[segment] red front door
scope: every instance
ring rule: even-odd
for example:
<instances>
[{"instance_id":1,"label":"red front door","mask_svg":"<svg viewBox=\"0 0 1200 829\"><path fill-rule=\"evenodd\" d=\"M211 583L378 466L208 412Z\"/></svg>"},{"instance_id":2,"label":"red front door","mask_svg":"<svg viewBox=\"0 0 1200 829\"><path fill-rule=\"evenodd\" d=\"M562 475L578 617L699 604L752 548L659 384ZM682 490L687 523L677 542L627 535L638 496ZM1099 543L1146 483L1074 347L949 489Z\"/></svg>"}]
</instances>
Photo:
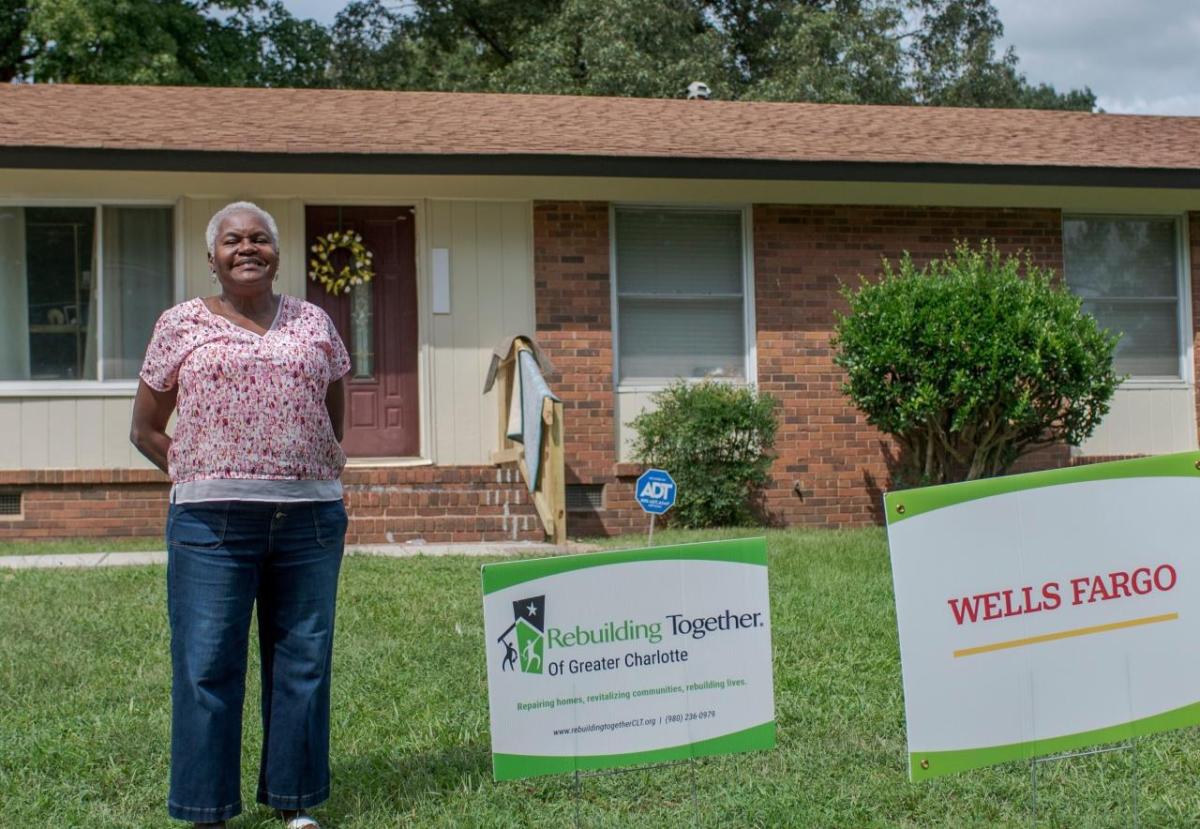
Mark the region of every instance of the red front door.
<instances>
[{"instance_id":1,"label":"red front door","mask_svg":"<svg viewBox=\"0 0 1200 829\"><path fill-rule=\"evenodd\" d=\"M331 297L318 283L308 280L307 299L328 311L351 354L352 369L346 378L346 417L343 447L350 457L408 457L419 455L417 360L418 345L414 215L411 207L311 206L306 209L307 240L339 229L359 232L367 249L373 252L374 280L346 294ZM344 263L335 260L338 269Z\"/></svg>"}]
</instances>

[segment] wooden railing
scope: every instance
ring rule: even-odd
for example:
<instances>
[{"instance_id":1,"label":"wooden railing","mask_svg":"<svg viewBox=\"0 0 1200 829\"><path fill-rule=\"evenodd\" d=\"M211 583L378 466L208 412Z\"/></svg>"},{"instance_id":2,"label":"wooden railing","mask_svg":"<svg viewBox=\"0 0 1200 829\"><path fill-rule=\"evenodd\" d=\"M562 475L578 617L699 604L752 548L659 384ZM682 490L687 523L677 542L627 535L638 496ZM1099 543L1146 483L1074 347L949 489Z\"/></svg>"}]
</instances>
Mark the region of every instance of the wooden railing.
<instances>
[{"instance_id":1,"label":"wooden railing","mask_svg":"<svg viewBox=\"0 0 1200 829\"><path fill-rule=\"evenodd\" d=\"M563 403L546 397L542 402L543 439L540 447L527 447L508 438L510 413L514 395L518 387L519 355L522 351L532 351L530 342L522 337L516 337L505 357L501 359L495 379L498 417L497 421L498 449L491 454L492 463L499 465L516 462L528 489L530 478L530 469L526 459L526 451L540 451L540 472L536 487L531 490L531 498L543 526L546 536L556 544L562 545L567 541L563 441Z\"/></svg>"}]
</instances>

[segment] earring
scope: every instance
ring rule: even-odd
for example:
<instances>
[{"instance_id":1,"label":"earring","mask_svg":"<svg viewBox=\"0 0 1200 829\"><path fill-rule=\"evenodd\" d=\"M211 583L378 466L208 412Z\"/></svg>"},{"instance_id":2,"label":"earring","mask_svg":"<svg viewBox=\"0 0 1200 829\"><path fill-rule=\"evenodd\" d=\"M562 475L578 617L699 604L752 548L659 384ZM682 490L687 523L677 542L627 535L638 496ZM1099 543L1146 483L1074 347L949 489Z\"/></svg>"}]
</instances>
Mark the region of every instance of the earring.
<instances>
[{"instance_id":1,"label":"earring","mask_svg":"<svg viewBox=\"0 0 1200 829\"><path fill-rule=\"evenodd\" d=\"M211 270L210 273L210 280L215 284L217 281L217 275L215 271L216 270Z\"/></svg>"}]
</instances>

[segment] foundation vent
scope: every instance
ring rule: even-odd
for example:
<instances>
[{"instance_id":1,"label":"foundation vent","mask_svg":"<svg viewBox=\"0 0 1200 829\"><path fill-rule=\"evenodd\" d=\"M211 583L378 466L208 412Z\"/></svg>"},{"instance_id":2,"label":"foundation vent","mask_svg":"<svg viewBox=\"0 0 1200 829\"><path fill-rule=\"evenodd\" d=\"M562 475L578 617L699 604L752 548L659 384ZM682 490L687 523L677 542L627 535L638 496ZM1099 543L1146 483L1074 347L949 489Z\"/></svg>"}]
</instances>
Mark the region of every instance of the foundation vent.
<instances>
[{"instance_id":1,"label":"foundation vent","mask_svg":"<svg viewBox=\"0 0 1200 829\"><path fill-rule=\"evenodd\" d=\"M566 508L568 512L592 512L604 510L603 497L604 485L566 485Z\"/></svg>"},{"instance_id":2,"label":"foundation vent","mask_svg":"<svg viewBox=\"0 0 1200 829\"><path fill-rule=\"evenodd\" d=\"M0 517L19 517L22 513L22 497L20 492L5 492L0 494Z\"/></svg>"}]
</instances>

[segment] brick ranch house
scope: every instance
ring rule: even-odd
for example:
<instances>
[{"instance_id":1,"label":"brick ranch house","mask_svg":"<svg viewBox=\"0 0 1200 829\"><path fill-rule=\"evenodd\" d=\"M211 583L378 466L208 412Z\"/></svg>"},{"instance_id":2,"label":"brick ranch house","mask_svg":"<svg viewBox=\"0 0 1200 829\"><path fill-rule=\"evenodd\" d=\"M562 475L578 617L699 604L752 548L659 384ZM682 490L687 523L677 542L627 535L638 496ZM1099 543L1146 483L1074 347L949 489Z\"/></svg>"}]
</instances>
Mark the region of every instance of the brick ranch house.
<instances>
[{"instance_id":1,"label":"brick ranch house","mask_svg":"<svg viewBox=\"0 0 1200 829\"><path fill-rule=\"evenodd\" d=\"M326 304L353 353L345 478L353 541L539 539L540 525L514 470L492 466L497 402L481 391L492 347L509 333L533 333L557 367L549 382L564 401L570 535L616 533L645 525L632 497L628 421L672 378L718 376L755 384L781 401L781 425L767 506L775 520L792 525L845 526L877 522L890 447L841 394L829 344L840 284L878 272L881 257L942 255L958 239L990 238L1062 273L1104 325L1124 331L1117 367L1128 374L1100 431L1083 446L1046 454L1041 464L1197 449L1194 263L1200 238L1200 119L1041 112L429 93L1 85L0 98L0 539L161 533L168 484L127 443L131 404L143 350L158 312L177 301L211 292L202 233L211 214L231 199L251 199L275 214L281 230L281 291ZM353 298L328 299L305 276L311 237L339 226L359 230L376 253L380 278Z\"/></svg>"}]
</instances>

